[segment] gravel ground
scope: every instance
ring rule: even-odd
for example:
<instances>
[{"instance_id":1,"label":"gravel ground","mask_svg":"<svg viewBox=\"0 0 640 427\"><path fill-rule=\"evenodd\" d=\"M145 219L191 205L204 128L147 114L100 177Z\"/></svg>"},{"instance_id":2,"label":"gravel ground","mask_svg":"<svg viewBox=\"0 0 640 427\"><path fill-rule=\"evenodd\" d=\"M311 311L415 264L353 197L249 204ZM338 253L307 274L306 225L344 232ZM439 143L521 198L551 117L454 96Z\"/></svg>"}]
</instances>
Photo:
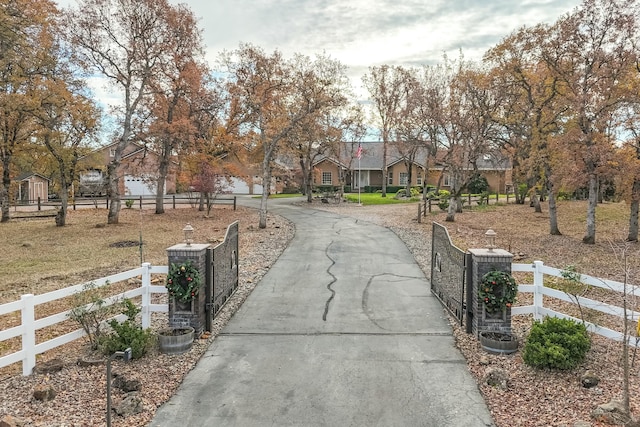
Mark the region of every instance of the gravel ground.
<instances>
[{"instance_id":1,"label":"gravel ground","mask_svg":"<svg viewBox=\"0 0 640 427\"><path fill-rule=\"evenodd\" d=\"M621 397L620 346L608 340L595 338L587 361L575 371L564 373L532 370L522 363L520 352L510 356L495 356L484 353L476 339L462 331L452 322L456 343L468 361L469 370L476 379L498 427L531 426L597 427L607 425L592 418L591 413L596 406ZM139 395L144 405L144 412L126 417L113 416L112 426L144 426L149 422L158 407L170 397L218 333L278 257L293 235L294 227L282 218L271 216L266 230L249 227L240 232L241 255L239 288L216 318L211 337L198 340L187 354L176 356L167 356L154 351L148 356L128 364L114 363L114 372L141 380L142 386ZM0 381L0 419L8 415L16 417L23 426L89 426L105 424L105 391L106 383L104 366L80 367L75 363L78 352L83 350L78 346L67 345L56 357L62 358L66 365L61 372L53 374L35 374L29 377L11 376ZM353 205L313 205L315 207L349 215L391 228L406 244L428 277L431 245L430 228L431 218L424 224L417 224L414 205L398 205L379 207L360 207ZM472 246L479 233L468 233L469 228L486 229L468 217L461 217L451 231L458 239L465 237ZM489 370L501 368L508 376L506 389L488 386L484 379ZM51 385L57 392L56 398L48 402L37 401L32 397L33 389L41 385ZM602 377L599 386L591 389L580 387L580 376L588 369ZM631 384L631 407L634 412L640 403L640 388L635 367ZM514 318L514 331L523 339L531 323L530 318ZM113 393L114 406L124 398L124 393L114 388ZM158 328L167 320L159 317L153 322ZM518 241L509 242L517 253Z\"/></svg>"}]
</instances>

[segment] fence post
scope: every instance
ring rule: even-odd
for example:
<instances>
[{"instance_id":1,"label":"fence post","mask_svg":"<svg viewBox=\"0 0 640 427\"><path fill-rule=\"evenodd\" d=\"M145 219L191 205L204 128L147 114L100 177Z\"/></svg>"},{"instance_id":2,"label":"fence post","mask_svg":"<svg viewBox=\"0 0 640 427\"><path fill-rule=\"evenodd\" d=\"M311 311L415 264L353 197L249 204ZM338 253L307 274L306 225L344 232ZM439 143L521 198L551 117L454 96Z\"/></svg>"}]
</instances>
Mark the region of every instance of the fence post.
<instances>
[{"instance_id":1,"label":"fence post","mask_svg":"<svg viewBox=\"0 0 640 427\"><path fill-rule=\"evenodd\" d=\"M173 209L176 209L176 200L175 193L172 197L172 205Z\"/></svg>"},{"instance_id":2,"label":"fence post","mask_svg":"<svg viewBox=\"0 0 640 427\"><path fill-rule=\"evenodd\" d=\"M422 215L421 217L422 212L421 211L421 207L422 207L420 203L418 203L418 211L417 222L420 223L421 223L421 219Z\"/></svg>"},{"instance_id":3,"label":"fence post","mask_svg":"<svg viewBox=\"0 0 640 427\"><path fill-rule=\"evenodd\" d=\"M541 320L542 316L539 309L543 307L543 297L542 288L544 285L544 276L541 270L543 265L542 261L533 261L534 273L534 298L533 302L534 308L534 320Z\"/></svg>"},{"instance_id":4,"label":"fence post","mask_svg":"<svg viewBox=\"0 0 640 427\"><path fill-rule=\"evenodd\" d=\"M235 212L236 208L236 196L234 196L233 199L233 209Z\"/></svg>"},{"instance_id":5,"label":"fence post","mask_svg":"<svg viewBox=\"0 0 640 427\"><path fill-rule=\"evenodd\" d=\"M141 210L143 205L143 200L142 196L139 196L139 206Z\"/></svg>"},{"instance_id":6,"label":"fence post","mask_svg":"<svg viewBox=\"0 0 640 427\"><path fill-rule=\"evenodd\" d=\"M34 298L34 294L26 294L21 296L21 300L23 304L21 312L22 334L22 348L24 355L22 363L23 369L23 376L31 375L36 364L35 333L35 319Z\"/></svg>"},{"instance_id":7,"label":"fence post","mask_svg":"<svg viewBox=\"0 0 640 427\"><path fill-rule=\"evenodd\" d=\"M151 314L150 309L150 296L151 274L150 272L151 264L147 262L142 264L143 270L141 279L142 283L141 310L141 318L142 328L145 329L149 328L151 323L150 314Z\"/></svg>"},{"instance_id":8,"label":"fence post","mask_svg":"<svg viewBox=\"0 0 640 427\"><path fill-rule=\"evenodd\" d=\"M39 196L37 199L37 210L40 211L41 209L41 199Z\"/></svg>"}]
</instances>

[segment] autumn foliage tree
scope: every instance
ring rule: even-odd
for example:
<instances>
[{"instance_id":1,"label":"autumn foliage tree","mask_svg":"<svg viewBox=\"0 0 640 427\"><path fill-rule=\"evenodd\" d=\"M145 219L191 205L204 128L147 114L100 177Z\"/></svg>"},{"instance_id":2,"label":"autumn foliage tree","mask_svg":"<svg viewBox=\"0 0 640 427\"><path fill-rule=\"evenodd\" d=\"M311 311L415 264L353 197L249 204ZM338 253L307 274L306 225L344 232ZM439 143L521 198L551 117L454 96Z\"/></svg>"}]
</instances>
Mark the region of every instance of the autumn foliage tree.
<instances>
[{"instance_id":1,"label":"autumn foliage tree","mask_svg":"<svg viewBox=\"0 0 640 427\"><path fill-rule=\"evenodd\" d=\"M606 173L615 148L610 119L618 109L636 95L628 90L637 59L637 55L632 42L636 36L637 28L636 16L637 6L633 0L585 0L579 8L558 20L552 27L542 53L542 58L552 74L565 86L560 99L570 108L565 123L565 148L574 153L577 169L585 178L584 185L589 189L586 225L586 232L583 243L594 244L596 236L596 220L595 215L598 198L600 179Z\"/></svg>"},{"instance_id":2,"label":"autumn foliage tree","mask_svg":"<svg viewBox=\"0 0 640 427\"><path fill-rule=\"evenodd\" d=\"M183 5L167 8L164 18L167 34L166 39L165 53L150 81L151 96L144 100L150 115L150 122L148 136L149 145L158 153L160 158L157 177L156 214L164 213L164 202L165 184L174 155L182 150L187 150L197 143L203 143L211 134L211 130L201 128L212 122L205 119L206 124L202 122L203 114L212 111L214 115L220 105L208 84L211 80L209 68L205 63L201 36L194 13Z\"/></svg>"},{"instance_id":3,"label":"autumn foliage tree","mask_svg":"<svg viewBox=\"0 0 640 427\"><path fill-rule=\"evenodd\" d=\"M29 0L4 1L0 7L0 157L2 171L2 185L0 186L1 222L7 222L9 218L10 186L15 157L35 136L38 127L33 116L39 111L41 100L45 95L46 87L37 83L43 81L55 65L56 59L52 54L57 26L56 20L58 12L53 2L46 0L36 2Z\"/></svg>"}]
</instances>

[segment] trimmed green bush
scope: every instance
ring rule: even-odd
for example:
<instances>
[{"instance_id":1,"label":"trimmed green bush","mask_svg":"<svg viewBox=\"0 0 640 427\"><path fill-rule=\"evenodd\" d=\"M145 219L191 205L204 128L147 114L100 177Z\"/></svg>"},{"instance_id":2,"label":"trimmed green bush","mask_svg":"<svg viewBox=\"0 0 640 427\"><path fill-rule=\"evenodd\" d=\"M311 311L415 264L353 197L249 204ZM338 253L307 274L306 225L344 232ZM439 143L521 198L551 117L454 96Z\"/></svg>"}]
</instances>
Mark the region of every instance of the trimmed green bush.
<instances>
[{"instance_id":1,"label":"trimmed green bush","mask_svg":"<svg viewBox=\"0 0 640 427\"><path fill-rule=\"evenodd\" d=\"M570 370L576 368L584 359L591 344L585 325L569 319L546 317L542 322L535 321L525 345L523 355L523 359L526 364L533 367L563 370Z\"/></svg>"},{"instance_id":2,"label":"trimmed green bush","mask_svg":"<svg viewBox=\"0 0 640 427\"><path fill-rule=\"evenodd\" d=\"M473 194L479 194L484 192L488 192L489 188L489 185L485 177L478 174L475 174L471 179L467 186L468 191Z\"/></svg>"},{"instance_id":3,"label":"trimmed green bush","mask_svg":"<svg viewBox=\"0 0 640 427\"><path fill-rule=\"evenodd\" d=\"M114 332L108 335L102 337L100 344L101 351L106 355L110 355L117 351L122 351L130 347L132 351L132 359L138 359L145 355L153 343L154 336L151 330L145 330L140 326L135 323L135 319L140 310L131 300L125 299L122 303L122 314L126 315L127 319L121 323L114 319L108 322Z\"/></svg>"}]
</instances>

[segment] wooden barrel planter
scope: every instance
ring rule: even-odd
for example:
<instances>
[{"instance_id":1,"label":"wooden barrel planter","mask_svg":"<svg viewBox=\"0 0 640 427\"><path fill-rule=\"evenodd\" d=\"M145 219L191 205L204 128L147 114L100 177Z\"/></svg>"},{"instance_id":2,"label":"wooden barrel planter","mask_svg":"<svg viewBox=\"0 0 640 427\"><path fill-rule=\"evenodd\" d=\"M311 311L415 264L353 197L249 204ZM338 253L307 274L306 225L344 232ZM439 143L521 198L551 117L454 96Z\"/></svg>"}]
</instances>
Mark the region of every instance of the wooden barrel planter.
<instances>
[{"instance_id":1,"label":"wooden barrel planter","mask_svg":"<svg viewBox=\"0 0 640 427\"><path fill-rule=\"evenodd\" d=\"M158 342L160 353L175 355L187 352L192 346L194 339L194 335L195 331L193 327L185 326L187 327L173 328L168 328L158 331Z\"/></svg>"},{"instance_id":2,"label":"wooden barrel planter","mask_svg":"<svg viewBox=\"0 0 640 427\"><path fill-rule=\"evenodd\" d=\"M505 333L484 331L480 333L480 342L484 350L492 354L511 354L517 351L518 347L518 341L516 337L510 334Z\"/></svg>"}]
</instances>

